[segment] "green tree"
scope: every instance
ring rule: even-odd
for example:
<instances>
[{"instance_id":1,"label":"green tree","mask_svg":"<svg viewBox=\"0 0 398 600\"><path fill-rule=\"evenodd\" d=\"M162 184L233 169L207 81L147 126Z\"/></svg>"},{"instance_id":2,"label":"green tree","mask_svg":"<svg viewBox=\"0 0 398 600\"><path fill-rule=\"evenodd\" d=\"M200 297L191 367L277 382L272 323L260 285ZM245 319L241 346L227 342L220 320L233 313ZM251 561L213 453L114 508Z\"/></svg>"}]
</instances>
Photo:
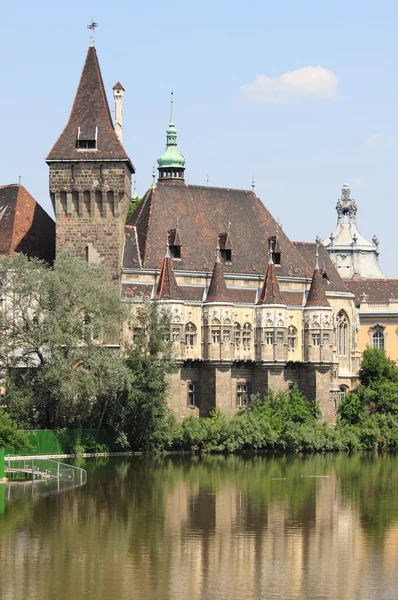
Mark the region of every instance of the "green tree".
<instances>
[{"instance_id":1,"label":"green tree","mask_svg":"<svg viewBox=\"0 0 398 600\"><path fill-rule=\"evenodd\" d=\"M118 350L124 310L120 300L118 287L110 283L108 271L100 264L87 263L67 253L60 253L52 268L37 260L29 260L22 255L0 258L0 294L5 305L0 317L0 362L7 375L6 409L24 426L38 426L47 428L97 426L102 422L103 407L112 396L129 388L131 374Z\"/></svg>"},{"instance_id":2,"label":"green tree","mask_svg":"<svg viewBox=\"0 0 398 600\"><path fill-rule=\"evenodd\" d=\"M18 428L11 418L4 410L0 409L0 448L12 447L16 450L24 450L29 448L26 434L22 431L18 430Z\"/></svg>"},{"instance_id":3,"label":"green tree","mask_svg":"<svg viewBox=\"0 0 398 600\"><path fill-rule=\"evenodd\" d=\"M398 382L398 368L395 362L387 356L384 350L368 347L363 353L359 375L361 384L367 386L385 381Z\"/></svg>"}]
</instances>

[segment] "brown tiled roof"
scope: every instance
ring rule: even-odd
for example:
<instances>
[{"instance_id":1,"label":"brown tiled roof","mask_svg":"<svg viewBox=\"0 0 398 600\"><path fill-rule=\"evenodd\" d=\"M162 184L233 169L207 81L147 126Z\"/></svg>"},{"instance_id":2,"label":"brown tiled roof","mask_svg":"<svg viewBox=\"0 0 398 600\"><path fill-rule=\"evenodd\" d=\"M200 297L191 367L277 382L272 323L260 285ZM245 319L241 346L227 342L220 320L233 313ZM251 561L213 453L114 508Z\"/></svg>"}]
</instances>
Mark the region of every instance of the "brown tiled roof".
<instances>
[{"instance_id":1,"label":"brown tiled roof","mask_svg":"<svg viewBox=\"0 0 398 600\"><path fill-rule=\"evenodd\" d=\"M366 294L365 302L378 303L386 303L392 300L398 300L398 279L373 279L371 280L355 280L357 281L350 280L346 282L346 286L355 294L355 301L358 306L363 299L362 295Z\"/></svg>"},{"instance_id":2,"label":"brown tiled roof","mask_svg":"<svg viewBox=\"0 0 398 600\"><path fill-rule=\"evenodd\" d=\"M168 183L158 183L149 190L129 220L129 224L136 225L141 256L144 268L156 269L162 260L163 244L167 230L175 228L176 216L179 216L179 230L182 241L180 270L210 271L213 265L214 241L221 232L226 230L226 221L231 221L230 237L233 242L232 264L224 264L225 273L254 274L260 275L265 272L268 260L268 237L275 235L279 226L262 202L253 192L203 186L180 185L176 186ZM278 268L278 277L286 276L311 278L313 268L301 256L287 236L279 229L279 240L281 255L281 264ZM128 268L129 263L123 265Z\"/></svg>"},{"instance_id":3,"label":"brown tiled roof","mask_svg":"<svg viewBox=\"0 0 398 600\"><path fill-rule=\"evenodd\" d=\"M47 161L73 160L74 161L107 160L127 162L133 173L134 168L129 158L115 132L113 125L105 90L95 47L89 47L69 119L64 129L47 157ZM97 134L97 150L77 150L76 145L79 127L80 129L80 139L93 139Z\"/></svg>"},{"instance_id":4,"label":"brown tiled roof","mask_svg":"<svg viewBox=\"0 0 398 600\"><path fill-rule=\"evenodd\" d=\"M151 298L152 294L153 286L152 284L122 284L122 298L144 298L146 299Z\"/></svg>"},{"instance_id":5,"label":"brown tiled roof","mask_svg":"<svg viewBox=\"0 0 398 600\"><path fill-rule=\"evenodd\" d=\"M275 266L273 263L268 263L266 271L264 281L261 293L257 304L271 305L280 304L284 304L284 302L280 290L276 275Z\"/></svg>"},{"instance_id":6,"label":"brown tiled roof","mask_svg":"<svg viewBox=\"0 0 398 600\"><path fill-rule=\"evenodd\" d=\"M39 258L49 263L53 262L55 255L55 224L53 220L41 207L22 185L13 184L0 187L0 254L5 255L16 253L22 253L32 258Z\"/></svg>"},{"instance_id":7,"label":"brown tiled roof","mask_svg":"<svg viewBox=\"0 0 398 600\"><path fill-rule=\"evenodd\" d=\"M182 295L183 299L187 301L192 301L201 302L203 298L205 288L204 287L196 286L180 286L180 288Z\"/></svg>"},{"instance_id":8,"label":"brown tiled roof","mask_svg":"<svg viewBox=\"0 0 398 600\"><path fill-rule=\"evenodd\" d=\"M318 247L319 253L319 266L323 269L326 276L323 280L325 290L347 292L348 290L340 276L325 247L320 243ZM302 258L311 270L311 277L316 261L316 254L317 244L308 242L292 242L300 254Z\"/></svg>"},{"instance_id":9,"label":"brown tiled roof","mask_svg":"<svg viewBox=\"0 0 398 600\"><path fill-rule=\"evenodd\" d=\"M162 266L160 274L156 291L156 295L158 299L171 300L182 300L182 296L181 291L178 285L174 274L173 265L173 259L168 256L166 256L163 260Z\"/></svg>"},{"instance_id":10,"label":"brown tiled roof","mask_svg":"<svg viewBox=\"0 0 398 600\"><path fill-rule=\"evenodd\" d=\"M323 270L317 267L314 271L310 289L305 306L308 307L325 307L330 305L327 299L324 287L323 278Z\"/></svg>"},{"instance_id":11,"label":"brown tiled roof","mask_svg":"<svg viewBox=\"0 0 398 600\"><path fill-rule=\"evenodd\" d=\"M230 297L232 302L237 303L254 304L256 300L257 291L255 289L235 288L228 288L228 293Z\"/></svg>"},{"instance_id":12,"label":"brown tiled roof","mask_svg":"<svg viewBox=\"0 0 398 600\"><path fill-rule=\"evenodd\" d=\"M214 265L211 280L207 294L205 302L231 302L229 291L226 286L224 275L224 270L222 261L217 260Z\"/></svg>"},{"instance_id":13,"label":"brown tiled roof","mask_svg":"<svg viewBox=\"0 0 398 600\"><path fill-rule=\"evenodd\" d=\"M289 306L302 306L303 304L303 300L304 296L303 292L299 291L282 291L281 293L285 304Z\"/></svg>"},{"instance_id":14,"label":"brown tiled roof","mask_svg":"<svg viewBox=\"0 0 398 600\"><path fill-rule=\"evenodd\" d=\"M120 89L124 91L125 91L125 90L121 83L119 82L117 82L113 87L114 91L116 89Z\"/></svg>"},{"instance_id":15,"label":"brown tiled roof","mask_svg":"<svg viewBox=\"0 0 398 600\"><path fill-rule=\"evenodd\" d=\"M134 226L126 224L125 229L124 257L123 260L124 264L128 264L130 268L139 268L141 263L140 264L139 250L137 242L136 228Z\"/></svg>"}]
</instances>

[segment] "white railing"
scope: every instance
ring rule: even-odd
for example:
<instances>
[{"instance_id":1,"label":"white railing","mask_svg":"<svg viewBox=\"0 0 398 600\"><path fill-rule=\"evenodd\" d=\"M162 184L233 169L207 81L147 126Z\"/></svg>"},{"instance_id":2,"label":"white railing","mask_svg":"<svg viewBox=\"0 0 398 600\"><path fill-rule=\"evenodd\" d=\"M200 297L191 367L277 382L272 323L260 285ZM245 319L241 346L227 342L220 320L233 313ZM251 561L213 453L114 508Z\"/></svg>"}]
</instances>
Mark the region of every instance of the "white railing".
<instances>
[{"instance_id":1,"label":"white railing","mask_svg":"<svg viewBox=\"0 0 398 600\"><path fill-rule=\"evenodd\" d=\"M59 481L65 481L77 485L84 485L87 481L87 472L83 469L76 466L45 458L30 458L11 455L5 456L5 472L8 478L13 479L24 477L34 479L56 479Z\"/></svg>"}]
</instances>

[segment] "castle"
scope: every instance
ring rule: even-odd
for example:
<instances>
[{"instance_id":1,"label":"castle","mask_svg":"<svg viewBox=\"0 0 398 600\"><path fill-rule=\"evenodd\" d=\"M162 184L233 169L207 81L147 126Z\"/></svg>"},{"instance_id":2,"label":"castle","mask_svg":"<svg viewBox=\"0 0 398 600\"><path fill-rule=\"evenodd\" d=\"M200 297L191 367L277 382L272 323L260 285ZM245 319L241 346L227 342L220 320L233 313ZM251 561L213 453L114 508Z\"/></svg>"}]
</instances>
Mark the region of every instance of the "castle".
<instances>
[{"instance_id":1,"label":"castle","mask_svg":"<svg viewBox=\"0 0 398 600\"><path fill-rule=\"evenodd\" d=\"M178 150L172 102L165 151L158 161L159 176L133 213L127 218L131 195L131 177L135 169L122 144L122 114L123 86L118 82L113 89L116 111L114 124L111 118L96 51L93 45L89 48L68 122L46 159L50 170L50 193L56 216L56 249L68 248L85 260L103 262L109 268L113 281L120 285L122 300L129 304L133 313L139 305L155 298L171 311L171 338L179 370L169 378L169 404L179 417L193 414L206 416L217 406L230 415L246 405L250 394L290 389L296 383L308 398L319 402L323 419L333 420L341 396L355 384L359 365L358 337L359 327L354 294L347 289L322 244L291 242L253 190L249 191L190 185L185 182L185 159ZM127 331L128 340L141 332Z\"/></svg>"}]
</instances>

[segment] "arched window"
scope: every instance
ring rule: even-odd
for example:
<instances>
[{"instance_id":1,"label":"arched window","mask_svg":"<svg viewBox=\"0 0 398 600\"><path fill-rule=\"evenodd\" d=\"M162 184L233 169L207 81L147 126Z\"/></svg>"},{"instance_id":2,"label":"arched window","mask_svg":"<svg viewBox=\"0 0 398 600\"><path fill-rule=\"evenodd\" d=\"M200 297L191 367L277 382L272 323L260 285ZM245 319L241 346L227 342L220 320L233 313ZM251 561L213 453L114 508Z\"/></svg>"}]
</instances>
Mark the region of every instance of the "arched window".
<instances>
[{"instance_id":1,"label":"arched window","mask_svg":"<svg viewBox=\"0 0 398 600\"><path fill-rule=\"evenodd\" d=\"M240 324L236 322L235 325L234 335L235 345L236 348L240 348L241 342L241 326Z\"/></svg>"},{"instance_id":2,"label":"arched window","mask_svg":"<svg viewBox=\"0 0 398 600\"><path fill-rule=\"evenodd\" d=\"M212 323L211 331L212 343L215 344L220 344L221 340L221 329L220 325L221 325L220 321L216 318L213 318Z\"/></svg>"},{"instance_id":3,"label":"arched window","mask_svg":"<svg viewBox=\"0 0 398 600\"><path fill-rule=\"evenodd\" d=\"M196 341L197 329L195 325L191 322L188 322L185 327L185 341L186 345L192 347L195 345Z\"/></svg>"},{"instance_id":4,"label":"arched window","mask_svg":"<svg viewBox=\"0 0 398 600\"><path fill-rule=\"evenodd\" d=\"M291 351L292 350L296 349L297 345L297 329L293 326L289 326L288 331L288 347Z\"/></svg>"},{"instance_id":5,"label":"arched window","mask_svg":"<svg viewBox=\"0 0 398 600\"><path fill-rule=\"evenodd\" d=\"M245 323L243 327L242 336L242 338L243 348L247 350L250 349L251 345L252 333L252 328L250 324L249 323Z\"/></svg>"},{"instance_id":6,"label":"arched window","mask_svg":"<svg viewBox=\"0 0 398 600\"><path fill-rule=\"evenodd\" d=\"M375 348L380 349L384 349L384 345L385 339L383 330L380 326L376 326L373 331L372 338L372 347Z\"/></svg>"},{"instance_id":7,"label":"arched window","mask_svg":"<svg viewBox=\"0 0 398 600\"><path fill-rule=\"evenodd\" d=\"M340 310L337 316L337 350L339 356L348 356L349 340L349 320L347 315L344 310Z\"/></svg>"}]
</instances>

